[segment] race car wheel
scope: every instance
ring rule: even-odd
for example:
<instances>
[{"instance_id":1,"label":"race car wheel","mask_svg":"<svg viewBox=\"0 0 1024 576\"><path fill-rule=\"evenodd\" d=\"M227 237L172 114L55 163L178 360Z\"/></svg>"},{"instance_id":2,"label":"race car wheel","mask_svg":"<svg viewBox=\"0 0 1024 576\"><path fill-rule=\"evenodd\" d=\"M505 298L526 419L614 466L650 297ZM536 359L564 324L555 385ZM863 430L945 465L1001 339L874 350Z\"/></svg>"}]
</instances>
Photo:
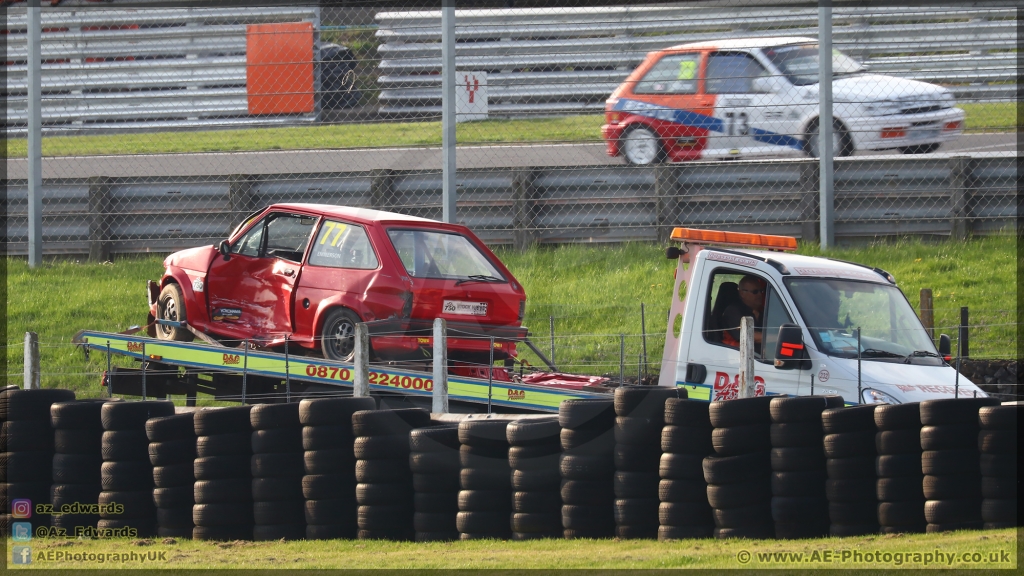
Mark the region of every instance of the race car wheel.
<instances>
[{"instance_id":1,"label":"race car wheel","mask_svg":"<svg viewBox=\"0 0 1024 576\"><path fill-rule=\"evenodd\" d=\"M931 143L898 148L902 154L925 154L937 151L940 147L942 143Z\"/></svg>"},{"instance_id":2,"label":"race car wheel","mask_svg":"<svg viewBox=\"0 0 1024 576\"><path fill-rule=\"evenodd\" d=\"M833 122L833 133L832 131L833 143L832 147L834 157L843 157L852 155L854 151L852 140L842 123L837 120ZM815 158L819 157L819 122L816 120L809 125L805 138L805 151L810 157Z\"/></svg>"},{"instance_id":3,"label":"race car wheel","mask_svg":"<svg viewBox=\"0 0 1024 576\"><path fill-rule=\"evenodd\" d=\"M321 345L323 354L326 359L347 362L354 361L355 343L355 325L362 321L351 311L339 308L332 311L328 314L323 323L321 333Z\"/></svg>"},{"instance_id":4,"label":"race car wheel","mask_svg":"<svg viewBox=\"0 0 1024 576\"><path fill-rule=\"evenodd\" d=\"M652 130L642 127L635 127L627 132L621 142L623 154L628 163L634 165L649 165L663 161L664 153L659 138Z\"/></svg>"},{"instance_id":5,"label":"race car wheel","mask_svg":"<svg viewBox=\"0 0 1024 576\"><path fill-rule=\"evenodd\" d=\"M157 314L159 319L180 322L186 321L187 317L183 294L179 286L174 283L169 283L162 290L158 299ZM188 329L157 324L156 329L157 338L161 340L180 341L192 341L194 336Z\"/></svg>"}]
</instances>

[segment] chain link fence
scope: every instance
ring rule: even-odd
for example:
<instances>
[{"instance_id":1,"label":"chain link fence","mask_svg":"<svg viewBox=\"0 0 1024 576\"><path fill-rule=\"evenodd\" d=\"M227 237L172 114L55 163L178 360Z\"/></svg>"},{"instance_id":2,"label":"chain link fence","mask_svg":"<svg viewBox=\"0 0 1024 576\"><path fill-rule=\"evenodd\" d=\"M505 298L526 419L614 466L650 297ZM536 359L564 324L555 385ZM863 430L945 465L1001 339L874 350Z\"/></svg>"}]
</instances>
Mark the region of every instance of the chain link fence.
<instances>
[{"instance_id":1,"label":"chain link fence","mask_svg":"<svg viewBox=\"0 0 1024 576\"><path fill-rule=\"evenodd\" d=\"M440 10L430 6L266 3L256 7L188 7L131 1L66 0L42 7L43 246L46 254L89 254L104 260L114 253L168 251L220 240L251 210L275 202L317 202L372 207L433 218L441 217ZM535 243L656 241L677 225L790 234L814 241L818 230L818 12L815 4L768 4L734 1L547 7L540 3L461 3L455 19L458 161L457 217L490 243L525 247ZM838 238L896 235L956 236L995 233L1016 218L1016 7L1007 3L875 8L838 2L832 8L835 229ZM27 252L27 21L25 2L10 2L6 14L7 254Z\"/></svg>"}]
</instances>

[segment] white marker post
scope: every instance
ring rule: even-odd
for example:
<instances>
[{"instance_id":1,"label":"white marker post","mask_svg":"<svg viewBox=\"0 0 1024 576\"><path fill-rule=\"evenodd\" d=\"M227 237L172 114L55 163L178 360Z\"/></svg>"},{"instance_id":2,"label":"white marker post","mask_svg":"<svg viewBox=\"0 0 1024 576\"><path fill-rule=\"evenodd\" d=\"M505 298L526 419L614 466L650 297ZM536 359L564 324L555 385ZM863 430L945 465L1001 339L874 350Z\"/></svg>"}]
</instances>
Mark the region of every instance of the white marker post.
<instances>
[{"instance_id":1,"label":"white marker post","mask_svg":"<svg viewBox=\"0 0 1024 576\"><path fill-rule=\"evenodd\" d=\"M447 353L446 320L438 318L434 320L433 331L433 377L432 404L431 413L436 414L443 414L449 412L447 377Z\"/></svg>"},{"instance_id":2,"label":"white marker post","mask_svg":"<svg viewBox=\"0 0 1024 576\"><path fill-rule=\"evenodd\" d=\"M740 355L739 378L739 398L751 398L755 396L754 368L754 321L753 317L746 316L741 318L740 337Z\"/></svg>"},{"instance_id":3,"label":"white marker post","mask_svg":"<svg viewBox=\"0 0 1024 576\"><path fill-rule=\"evenodd\" d=\"M355 326L354 343L354 358L353 397L369 397L369 341L367 328L364 323L357 323Z\"/></svg>"},{"instance_id":4,"label":"white marker post","mask_svg":"<svg viewBox=\"0 0 1024 576\"><path fill-rule=\"evenodd\" d=\"M27 390L40 388L40 358L38 334L34 332L26 332L24 344L24 378L23 389Z\"/></svg>"}]
</instances>

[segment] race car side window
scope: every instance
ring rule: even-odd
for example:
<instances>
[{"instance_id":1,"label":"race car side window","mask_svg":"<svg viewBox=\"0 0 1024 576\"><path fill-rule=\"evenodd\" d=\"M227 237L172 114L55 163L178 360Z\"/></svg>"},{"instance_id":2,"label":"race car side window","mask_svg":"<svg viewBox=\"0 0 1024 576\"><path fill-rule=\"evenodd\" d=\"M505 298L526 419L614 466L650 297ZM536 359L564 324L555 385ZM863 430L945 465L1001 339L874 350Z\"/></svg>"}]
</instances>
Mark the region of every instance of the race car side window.
<instances>
[{"instance_id":1,"label":"race car side window","mask_svg":"<svg viewBox=\"0 0 1024 576\"><path fill-rule=\"evenodd\" d=\"M301 262L310 237L317 221L315 217L286 214L273 214L267 217L265 247L265 256L276 257L295 262Z\"/></svg>"},{"instance_id":2,"label":"race car side window","mask_svg":"<svg viewBox=\"0 0 1024 576\"><path fill-rule=\"evenodd\" d=\"M256 224L241 238L236 243L233 249L234 252L241 255L253 257L258 257L263 242L265 225L266 219Z\"/></svg>"},{"instance_id":3,"label":"race car side window","mask_svg":"<svg viewBox=\"0 0 1024 576\"><path fill-rule=\"evenodd\" d=\"M706 74L706 91L710 94L743 94L752 93L752 83L753 79L767 74L765 68L750 55L745 53L716 52L709 56Z\"/></svg>"},{"instance_id":4,"label":"race car side window","mask_svg":"<svg viewBox=\"0 0 1024 576\"><path fill-rule=\"evenodd\" d=\"M375 269L378 265L378 261L365 230L361 226L329 220L324 222L318 235L313 244L308 261L310 265L338 268L361 269Z\"/></svg>"},{"instance_id":5,"label":"race car side window","mask_svg":"<svg viewBox=\"0 0 1024 576\"><path fill-rule=\"evenodd\" d=\"M700 54L695 53L667 55L655 63L642 79L638 81L633 89L633 94L694 94L697 90L697 76Z\"/></svg>"}]
</instances>

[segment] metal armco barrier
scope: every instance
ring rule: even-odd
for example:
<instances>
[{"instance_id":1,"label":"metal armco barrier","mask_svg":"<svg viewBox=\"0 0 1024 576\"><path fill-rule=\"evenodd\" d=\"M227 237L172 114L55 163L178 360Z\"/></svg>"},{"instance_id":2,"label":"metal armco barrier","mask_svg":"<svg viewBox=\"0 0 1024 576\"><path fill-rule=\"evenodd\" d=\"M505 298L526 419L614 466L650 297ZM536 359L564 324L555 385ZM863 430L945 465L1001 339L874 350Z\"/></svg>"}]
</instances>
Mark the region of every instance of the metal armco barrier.
<instances>
[{"instance_id":1,"label":"metal armco barrier","mask_svg":"<svg viewBox=\"0 0 1024 576\"><path fill-rule=\"evenodd\" d=\"M556 114L603 111L605 99L650 51L691 42L755 36L818 36L816 7L713 7L653 6L472 10L456 11L457 66L460 71L488 71L489 111L494 116ZM834 7L832 11L832 45L867 64L873 72L947 85L960 101L1011 101L1015 99L1017 31L1016 8L966 6L960 7ZM440 11L388 12L377 13L380 62L381 114L440 113Z\"/></svg>"},{"instance_id":2,"label":"metal armco barrier","mask_svg":"<svg viewBox=\"0 0 1024 576\"><path fill-rule=\"evenodd\" d=\"M308 37L313 47L307 65L312 71L316 58L316 30L319 26L319 6L281 6L249 8L176 8L142 7L128 9L86 6L42 10L42 124L46 133L105 129L189 127L309 122L318 119L314 105L266 110L258 99L269 91L274 95L295 91L308 92L310 101L319 88L314 73L302 82L290 77L253 79L254 67L265 67L260 73L268 77L280 62L269 62L281 33L260 26L301 23L309 27ZM7 6L5 25L7 99L5 130L8 135L24 134L27 128L27 73L26 8Z\"/></svg>"},{"instance_id":3,"label":"metal armco barrier","mask_svg":"<svg viewBox=\"0 0 1024 576\"><path fill-rule=\"evenodd\" d=\"M811 241L817 234L818 161L805 158L763 161L699 162L641 167L628 166L463 170L457 176L459 220L490 244L523 247L536 243L622 242L663 240L674 225L794 235ZM314 202L373 208L430 218L441 219L441 171L369 171L336 173L175 177L60 179L43 180L45 254L88 254L98 260L115 253L166 252L222 240L248 212L278 202ZM992 233L1012 225L1017 216L1017 155L1010 153L941 154L913 157L856 157L835 159L836 236L840 238L915 235L954 236ZM27 254L26 180L7 181L7 255Z\"/></svg>"}]
</instances>

